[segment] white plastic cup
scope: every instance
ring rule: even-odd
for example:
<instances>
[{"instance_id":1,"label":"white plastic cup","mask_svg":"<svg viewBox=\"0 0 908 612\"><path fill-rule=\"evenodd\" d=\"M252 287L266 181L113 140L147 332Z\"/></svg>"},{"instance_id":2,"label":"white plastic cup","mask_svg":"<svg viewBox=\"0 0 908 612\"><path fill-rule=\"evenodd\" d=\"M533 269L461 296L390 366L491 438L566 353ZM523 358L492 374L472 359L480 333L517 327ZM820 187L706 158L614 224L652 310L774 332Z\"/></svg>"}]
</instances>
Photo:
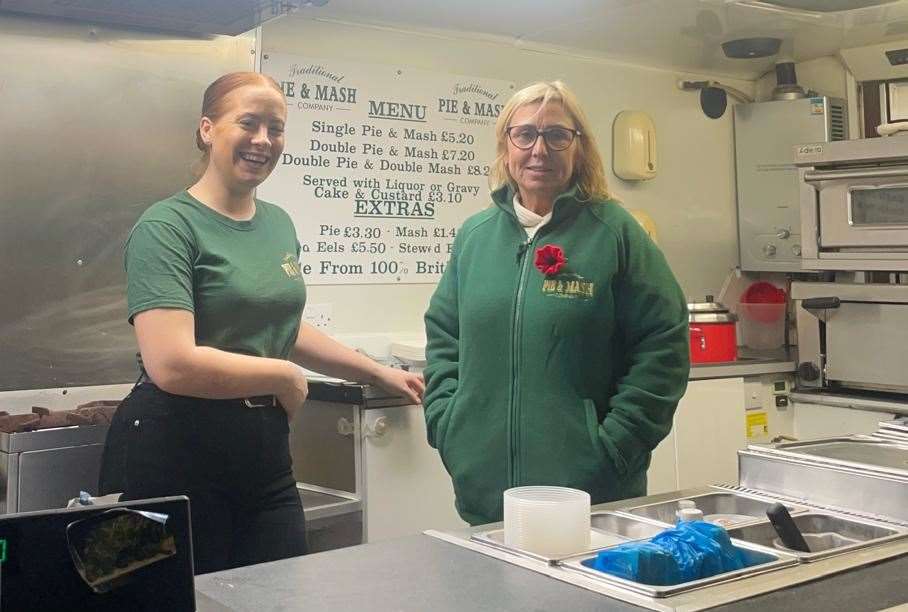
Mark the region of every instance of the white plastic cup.
<instances>
[{"instance_id":1,"label":"white plastic cup","mask_svg":"<svg viewBox=\"0 0 908 612\"><path fill-rule=\"evenodd\" d=\"M590 497L587 492L564 487L544 486L529 486L509 489L503 493L504 545L549 557L571 555L590 549L591 520Z\"/></svg>"},{"instance_id":2,"label":"white plastic cup","mask_svg":"<svg viewBox=\"0 0 908 612\"><path fill-rule=\"evenodd\" d=\"M693 508L681 508L676 513L679 522L687 522L702 521L704 517L703 511L695 507Z\"/></svg>"}]
</instances>

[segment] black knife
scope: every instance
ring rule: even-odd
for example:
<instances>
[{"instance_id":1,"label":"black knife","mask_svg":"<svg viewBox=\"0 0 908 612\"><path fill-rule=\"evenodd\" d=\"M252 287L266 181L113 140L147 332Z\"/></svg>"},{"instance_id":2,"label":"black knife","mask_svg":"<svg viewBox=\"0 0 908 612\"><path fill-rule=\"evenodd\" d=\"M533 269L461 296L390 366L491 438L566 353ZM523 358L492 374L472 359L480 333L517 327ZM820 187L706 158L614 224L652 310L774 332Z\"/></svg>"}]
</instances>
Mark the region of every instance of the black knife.
<instances>
[{"instance_id":1,"label":"black knife","mask_svg":"<svg viewBox=\"0 0 908 612\"><path fill-rule=\"evenodd\" d=\"M766 512L767 517L786 548L793 550L807 553L811 552L809 547L803 536L784 505L780 503L774 503Z\"/></svg>"}]
</instances>

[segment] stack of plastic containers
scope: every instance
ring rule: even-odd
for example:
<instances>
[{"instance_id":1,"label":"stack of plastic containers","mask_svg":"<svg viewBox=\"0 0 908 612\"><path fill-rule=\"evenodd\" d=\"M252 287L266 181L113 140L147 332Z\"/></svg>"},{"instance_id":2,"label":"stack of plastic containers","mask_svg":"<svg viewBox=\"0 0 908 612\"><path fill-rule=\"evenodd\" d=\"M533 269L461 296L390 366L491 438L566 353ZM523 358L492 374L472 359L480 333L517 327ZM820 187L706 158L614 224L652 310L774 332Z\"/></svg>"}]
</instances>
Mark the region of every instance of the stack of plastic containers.
<instances>
[{"instance_id":1,"label":"stack of plastic containers","mask_svg":"<svg viewBox=\"0 0 908 612\"><path fill-rule=\"evenodd\" d=\"M504 541L506 545L538 554L551 556L570 555L590 548L591 523L590 518L590 495L583 491L561 487L539 486L530 486L507 489L503 495Z\"/></svg>"}]
</instances>

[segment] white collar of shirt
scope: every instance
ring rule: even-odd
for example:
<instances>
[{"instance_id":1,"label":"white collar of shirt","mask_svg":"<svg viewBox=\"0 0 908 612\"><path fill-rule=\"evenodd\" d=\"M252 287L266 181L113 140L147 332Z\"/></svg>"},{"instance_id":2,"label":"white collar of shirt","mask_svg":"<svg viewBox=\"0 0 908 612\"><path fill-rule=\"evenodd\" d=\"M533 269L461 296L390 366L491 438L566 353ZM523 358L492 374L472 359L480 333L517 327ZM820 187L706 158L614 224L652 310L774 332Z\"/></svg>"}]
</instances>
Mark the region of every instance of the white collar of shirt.
<instances>
[{"instance_id":1,"label":"white collar of shirt","mask_svg":"<svg viewBox=\"0 0 908 612\"><path fill-rule=\"evenodd\" d=\"M519 222L524 228L527 233L528 238L532 239L541 227L550 221L552 216L552 210L544 216L542 216L522 206L519 200L519 194L515 194L513 200L513 205L515 213Z\"/></svg>"}]
</instances>

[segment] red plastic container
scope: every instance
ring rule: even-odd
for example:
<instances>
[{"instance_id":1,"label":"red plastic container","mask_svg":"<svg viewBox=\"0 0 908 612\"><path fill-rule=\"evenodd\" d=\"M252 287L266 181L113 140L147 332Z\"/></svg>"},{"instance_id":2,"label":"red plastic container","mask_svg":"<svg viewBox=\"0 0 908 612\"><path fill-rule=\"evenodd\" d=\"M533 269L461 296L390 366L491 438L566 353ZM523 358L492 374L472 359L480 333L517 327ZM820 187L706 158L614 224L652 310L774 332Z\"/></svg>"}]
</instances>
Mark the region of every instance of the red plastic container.
<instances>
[{"instance_id":1,"label":"red plastic container","mask_svg":"<svg viewBox=\"0 0 908 612\"><path fill-rule=\"evenodd\" d=\"M709 302L703 303L689 304L690 359L692 363L710 363L735 361L737 356L736 317L720 304Z\"/></svg>"},{"instance_id":2,"label":"red plastic container","mask_svg":"<svg viewBox=\"0 0 908 612\"><path fill-rule=\"evenodd\" d=\"M723 322L709 323L690 323L690 352L691 362L696 363L725 362L737 360L737 347L735 323L733 321L728 323Z\"/></svg>"}]
</instances>

